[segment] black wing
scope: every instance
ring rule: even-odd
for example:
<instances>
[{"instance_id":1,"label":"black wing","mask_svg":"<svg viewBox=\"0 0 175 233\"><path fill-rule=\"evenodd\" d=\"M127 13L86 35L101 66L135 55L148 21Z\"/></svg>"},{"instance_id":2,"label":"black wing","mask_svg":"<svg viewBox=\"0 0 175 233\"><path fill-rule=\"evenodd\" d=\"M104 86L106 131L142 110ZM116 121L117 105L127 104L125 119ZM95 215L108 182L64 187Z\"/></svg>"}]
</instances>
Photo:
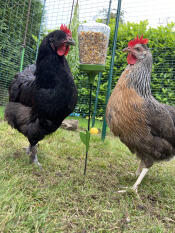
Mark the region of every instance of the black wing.
<instances>
[{"instance_id":1,"label":"black wing","mask_svg":"<svg viewBox=\"0 0 175 233\"><path fill-rule=\"evenodd\" d=\"M35 75L36 65L34 64L25 68L24 71L21 72L16 74L10 85L9 90L9 101L12 102L18 102L23 104L26 106L33 106L34 99L35 83Z\"/></svg>"}]
</instances>

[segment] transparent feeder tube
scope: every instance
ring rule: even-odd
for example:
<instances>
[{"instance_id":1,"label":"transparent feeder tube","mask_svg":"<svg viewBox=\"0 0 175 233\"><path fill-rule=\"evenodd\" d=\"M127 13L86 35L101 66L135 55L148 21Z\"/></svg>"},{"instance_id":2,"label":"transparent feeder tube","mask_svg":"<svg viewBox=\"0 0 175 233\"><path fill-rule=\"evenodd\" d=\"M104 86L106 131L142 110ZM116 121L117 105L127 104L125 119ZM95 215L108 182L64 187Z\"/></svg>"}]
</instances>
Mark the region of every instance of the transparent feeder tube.
<instances>
[{"instance_id":1,"label":"transparent feeder tube","mask_svg":"<svg viewBox=\"0 0 175 233\"><path fill-rule=\"evenodd\" d=\"M80 25L78 30L79 36L79 48L80 64L86 64L101 65L105 65L106 58L110 32L110 27L104 24L94 22L96 23L87 23Z\"/></svg>"}]
</instances>

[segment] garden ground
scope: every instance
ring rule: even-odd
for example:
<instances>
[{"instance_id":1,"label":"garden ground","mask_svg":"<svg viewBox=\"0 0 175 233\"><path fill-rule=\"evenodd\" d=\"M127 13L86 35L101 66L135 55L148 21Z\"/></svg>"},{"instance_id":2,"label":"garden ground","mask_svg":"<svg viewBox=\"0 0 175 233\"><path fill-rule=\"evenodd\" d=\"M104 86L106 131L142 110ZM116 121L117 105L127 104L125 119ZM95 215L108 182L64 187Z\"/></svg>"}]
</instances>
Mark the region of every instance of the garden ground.
<instances>
[{"instance_id":1,"label":"garden ground","mask_svg":"<svg viewBox=\"0 0 175 233\"><path fill-rule=\"evenodd\" d=\"M24 148L28 146L27 141L24 136L9 126L3 120L3 109L0 109L0 207L0 232L27 233L35 232L48 233L58 232L73 233L106 233L110 232L155 233L161 232L171 233L175 231L175 160L165 163L160 163L153 166L150 170L140 186L138 191L138 195L131 190L124 194L116 192L126 186L131 186L136 180L135 173L138 163L136 159L120 141L109 134L104 142L102 142L99 135L93 135L91 138L87 171L86 177L83 176L85 149L84 145L80 142L79 132L73 132L60 129L39 143L38 154L39 160L43 166L43 170L29 163L29 159L25 152ZM79 120L80 127L85 127L86 120Z\"/></svg>"}]
</instances>

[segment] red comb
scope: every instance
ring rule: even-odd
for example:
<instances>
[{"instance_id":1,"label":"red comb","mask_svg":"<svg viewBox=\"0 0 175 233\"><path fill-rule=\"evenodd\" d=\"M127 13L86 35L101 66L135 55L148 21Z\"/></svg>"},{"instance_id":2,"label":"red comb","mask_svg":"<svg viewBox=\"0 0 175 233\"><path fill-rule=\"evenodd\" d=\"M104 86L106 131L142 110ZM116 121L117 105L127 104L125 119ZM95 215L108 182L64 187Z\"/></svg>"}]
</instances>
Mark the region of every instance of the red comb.
<instances>
[{"instance_id":1,"label":"red comb","mask_svg":"<svg viewBox=\"0 0 175 233\"><path fill-rule=\"evenodd\" d=\"M71 36L72 34L69 28L64 24L65 25L62 24L60 28L60 30L64 31L66 34Z\"/></svg>"},{"instance_id":2,"label":"red comb","mask_svg":"<svg viewBox=\"0 0 175 233\"><path fill-rule=\"evenodd\" d=\"M139 39L138 34L136 39L135 37L135 39L128 42L128 47L133 47L137 44L147 44L148 43L148 39L143 39L143 34Z\"/></svg>"}]
</instances>

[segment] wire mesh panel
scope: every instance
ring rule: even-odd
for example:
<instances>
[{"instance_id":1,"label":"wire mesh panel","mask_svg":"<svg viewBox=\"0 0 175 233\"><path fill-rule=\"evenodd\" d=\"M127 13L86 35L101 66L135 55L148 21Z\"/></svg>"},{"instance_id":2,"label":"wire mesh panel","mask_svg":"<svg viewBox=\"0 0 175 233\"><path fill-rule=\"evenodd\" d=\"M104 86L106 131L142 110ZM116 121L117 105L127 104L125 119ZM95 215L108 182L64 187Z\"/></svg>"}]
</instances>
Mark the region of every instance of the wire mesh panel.
<instances>
[{"instance_id":1,"label":"wire mesh panel","mask_svg":"<svg viewBox=\"0 0 175 233\"><path fill-rule=\"evenodd\" d=\"M24 58L24 66L29 65L27 64L33 63L35 57L36 47L36 42L35 38L38 36L41 18L43 3L39 0L32 0L31 2L30 13L29 10L29 0L8 0L6 1L0 0L0 6L1 4L0 13L0 105L4 105L8 98L8 87L11 80L14 76L16 72L18 72L20 68L21 56L22 48L24 40L24 36L26 27L27 16L29 12L29 24L27 29L26 46L26 50Z\"/></svg>"},{"instance_id":2,"label":"wire mesh panel","mask_svg":"<svg viewBox=\"0 0 175 233\"><path fill-rule=\"evenodd\" d=\"M145 1L135 0L123 0L117 40L117 46L113 74L112 89L117 81L127 64L126 59L126 55L120 51L127 46L128 41L134 38L138 34L140 37L142 34L149 39L149 46L152 52L153 56L152 91L154 95L159 101L172 104L175 104L174 86L175 68L174 62L175 58L175 34L174 25L175 19L174 14L175 4L173 0L161 1L156 0L154 1L149 0ZM8 0L6 1L0 0L1 5L0 12L0 101L0 105L4 105L7 100L7 91L9 84L15 73L19 71L21 60L21 55L25 32L30 0ZM71 15L74 11L77 0L31 0L31 4L29 18L29 22L27 30L26 46L23 67L35 61L39 32L44 35L50 30L58 29L61 24L70 24ZM110 20L109 25L111 29L109 44L108 54L106 62L106 70L102 74L98 98L98 102L96 114L100 119L104 116L105 106L105 99L110 66L116 15L118 0L78 0L79 10L79 23L96 21L106 23L110 4L111 2ZM88 111L88 100L89 96L88 83L88 79L86 74L81 72L73 72L74 77L79 91L79 101L76 108L76 112L81 114L82 116L86 116ZM92 101L95 101L98 77L96 77L96 81L93 86ZM45 2L44 15L42 19L42 15L44 3Z\"/></svg>"},{"instance_id":3,"label":"wire mesh panel","mask_svg":"<svg viewBox=\"0 0 175 233\"><path fill-rule=\"evenodd\" d=\"M60 0L47 0L46 3L46 14L45 19L46 17L45 23L45 27L48 29L54 29L58 28L61 24L67 24L67 26L70 22L71 13L72 9L72 4L74 7L77 1L69 0L64 1ZM88 1L84 0L80 0L78 1L79 7L79 18L80 22L90 22L94 21L98 18L101 17L106 18L107 8L108 10L109 4L109 0L96 0L94 3L94 0L90 0ZM113 1L116 2L116 1L117 0Z\"/></svg>"}]
</instances>

